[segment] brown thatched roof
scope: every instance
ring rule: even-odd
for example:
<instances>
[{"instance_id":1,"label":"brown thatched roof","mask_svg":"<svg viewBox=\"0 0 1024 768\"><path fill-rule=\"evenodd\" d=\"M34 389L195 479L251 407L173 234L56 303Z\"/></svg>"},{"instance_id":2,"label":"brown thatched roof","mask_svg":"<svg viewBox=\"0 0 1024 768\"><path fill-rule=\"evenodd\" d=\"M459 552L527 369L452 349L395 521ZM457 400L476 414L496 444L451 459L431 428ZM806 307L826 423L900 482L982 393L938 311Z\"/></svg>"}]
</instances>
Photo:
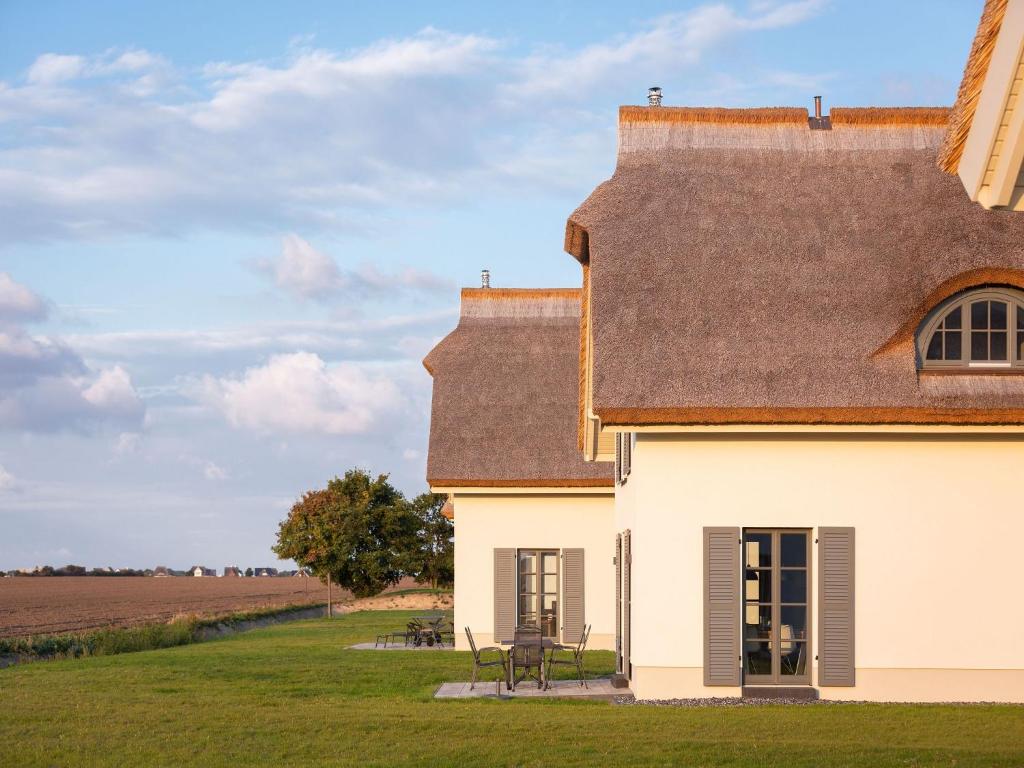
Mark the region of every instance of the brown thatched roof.
<instances>
[{"instance_id":1,"label":"brown thatched roof","mask_svg":"<svg viewBox=\"0 0 1024 768\"><path fill-rule=\"evenodd\" d=\"M998 36L1007 9L1007 0L986 0L984 8L966 65L951 119L949 130L938 155L939 166L948 173L955 174L960 161Z\"/></svg>"},{"instance_id":2,"label":"brown thatched roof","mask_svg":"<svg viewBox=\"0 0 1024 768\"><path fill-rule=\"evenodd\" d=\"M459 326L432 350L423 362L434 378L427 476L434 487L589 487L613 485L611 465L584 462L576 446L577 390L580 300L579 289L490 289L463 289Z\"/></svg>"},{"instance_id":3,"label":"brown thatched roof","mask_svg":"<svg viewBox=\"0 0 1024 768\"><path fill-rule=\"evenodd\" d=\"M935 113L886 111L867 118L848 112L827 131L777 124L682 123L678 120L621 123L618 168L568 220L566 248L589 267L593 345L593 409L606 425L736 423L1024 423L1024 379L1005 375L980 388L976 377L952 376L937 385L917 370L912 334L924 312L953 291L990 282L1024 287L1024 216L982 209L967 198L958 180L937 170L934 158L945 131Z\"/></svg>"}]
</instances>

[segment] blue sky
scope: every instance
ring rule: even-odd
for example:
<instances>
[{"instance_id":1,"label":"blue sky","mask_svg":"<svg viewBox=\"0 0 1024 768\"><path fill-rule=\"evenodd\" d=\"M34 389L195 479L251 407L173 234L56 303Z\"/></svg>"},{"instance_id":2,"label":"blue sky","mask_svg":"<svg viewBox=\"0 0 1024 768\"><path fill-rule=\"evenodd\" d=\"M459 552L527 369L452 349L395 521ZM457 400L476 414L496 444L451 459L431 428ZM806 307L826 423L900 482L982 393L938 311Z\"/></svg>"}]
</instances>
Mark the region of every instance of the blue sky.
<instances>
[{"instance_id":1,"label":"blue sky","mask_svg":"<svg viewBox=\"0 0 1024 768\"><path fill-rule=\"evenodd\" d=\"M299 494L353 465L388 473L409 494L422 491L431 381L418 361L456 321L458 286L477 283L480 268L490 267L496 286L578 285L578 265L560 250L565 218L614 167L616 107L644 101L647 85L661 85L668 105L806 105L820 92L827 106L951 104L982 5L981 0L879 1L801 0L600 3L246 3L6 2L0 4L0 525L0 569L50 564L171 566L268 563L276 524Z\"/></svg>"}]
</instances>

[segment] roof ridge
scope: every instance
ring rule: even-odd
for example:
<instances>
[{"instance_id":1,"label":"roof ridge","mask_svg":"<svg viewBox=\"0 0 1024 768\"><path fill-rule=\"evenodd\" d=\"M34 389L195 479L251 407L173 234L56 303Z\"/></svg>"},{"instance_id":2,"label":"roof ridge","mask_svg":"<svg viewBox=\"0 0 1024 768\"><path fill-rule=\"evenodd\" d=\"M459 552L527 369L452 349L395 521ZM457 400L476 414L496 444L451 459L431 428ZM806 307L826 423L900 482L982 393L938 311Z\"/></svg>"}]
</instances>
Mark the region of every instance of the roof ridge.
<instances>
[{"instance_id":1,"label":"roof ridge","mask_svg":"<svg viewBox=\"0 0 1024 768\"><path fill-rule=\"evenodd\" d=\"M767 125L790 124L806 126L809 115L807 108L774 107L752 108L696 107L649 107L624 105L619 108L619 122L658 122L729 124L758 124Z\"/></svg>"},{"instance_id":2,"label":"roof ridge","mask_svg":"<svg viewBox=\"0 0 1024 768\"><path fill-rule=\"evenodd\" d=\"M806 108L790 107L735 108L717 107L650 107L625 105L619 108L619 123L671 123L725 125L769 126L790 125L809 129L809 113ZM951 107L894 106L890 107L832 107L829 116L833 125L856 126L946 126L950 119Z\"/></svg>"},{"instance_id":3,"label":"roof ridge","mask_svg":"<svg viewBox=\"0 0 1024 768\"><path fill-rule=\"evenodd\" d=\"M578 321L581 303L581 291L577 288L462 288L460 322L468 320L475 321L563 321L567 319Z\"/></svg>"},{"instance_id":4,"label":"roof ridge","mask_svg":"<svg viewBox=\"0 0 1024 768\"><path fill-rule=\"evenodd\" d=\"M948 126L952 109L948 107L833 107L830 111L832 126L876 127L921 126Z\"/></svg>"},{"instance_id":5,"label":"roof ridge","mask_svg":"<svg viewBox=\"0 0 1024 768\"><path fill-rule=\"evenodd\" d=\"M519 298L580 298L580 288L501 288L463 287L461 291L461 298L468 299L512 300Z\"/></svg>"}]
</instances>

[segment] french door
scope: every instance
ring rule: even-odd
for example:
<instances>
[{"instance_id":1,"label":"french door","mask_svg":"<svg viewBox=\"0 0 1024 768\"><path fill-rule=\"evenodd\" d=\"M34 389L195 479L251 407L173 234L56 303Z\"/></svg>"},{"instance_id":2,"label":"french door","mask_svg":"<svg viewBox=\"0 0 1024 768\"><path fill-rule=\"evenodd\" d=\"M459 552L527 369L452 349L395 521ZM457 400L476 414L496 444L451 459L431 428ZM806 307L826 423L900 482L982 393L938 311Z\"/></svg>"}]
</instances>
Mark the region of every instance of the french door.
<instances>
[{"instance_id":1,"label":"french door","mask_svg":"<svg viewBox=\"0 0 1024 768\"><path fill-rule=\"evenodd\" d=\"M745 685L774 684L810 684L809 641L810 611L810 585L809 572L811 536L809 531L786 529L745 529L743 536L743 664Z\"/></svg>"},{"instance_id":2,"label":"french door","mask_svg":"<svg viewBox=\"0 0 1024 768\"><path fill-rule=\"evenodd\" d=\"M559 550L519 550L518 555L519 584L518 589L518 612L517 621L519 625L540 626L543 637L558 639Z\"/></svg>"}]
</instances>

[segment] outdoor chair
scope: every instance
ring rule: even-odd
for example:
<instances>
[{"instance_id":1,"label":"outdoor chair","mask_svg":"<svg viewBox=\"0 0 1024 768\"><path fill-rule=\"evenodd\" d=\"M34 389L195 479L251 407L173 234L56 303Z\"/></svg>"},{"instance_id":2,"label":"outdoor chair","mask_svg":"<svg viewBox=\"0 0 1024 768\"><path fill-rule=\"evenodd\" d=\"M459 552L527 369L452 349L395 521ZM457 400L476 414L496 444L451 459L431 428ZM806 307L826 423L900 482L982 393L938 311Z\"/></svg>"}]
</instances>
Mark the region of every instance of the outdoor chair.
<instances>
[{"instance_id":1,"label":"outdoor chair","mask_svg":"<svg viewBox=\"0 0 1024 768\"><path fill-rule=\"evenodd\" d=\"M443 646L447 643L454 646L454 640L455 634L453 621L445 621L443 620L437 624L436 635L436 640L439 645Z\"/></svg>"},{"instance_id":2,"label":"outdoor chair","mask_svg":"<svg viewBox=\"0 0 1024 768\"><path fill-rule=\"evenodd\" d=\"M405 630L398 630L377 636L375 642L375 649L381 644L386 648L389 643L393 643L397 644L399 638L401 638L406 646L418 635L418 625L414 622L408 622Z\"/></svg>"},{"instance_id":3,"label":"outdoor chair","mask_svg":"<svg viewBox=\"0 0 1024 768\"><path fill-rule=\"evenodd\" d=\"M591 625L586 625L579 641L575 646L571 645L557 644L553 645L547 661L547 671L545 675L546 686L550 686L551 674L551 667L560 665L571 666L575 667L579 684L583 687L589 688L585 678L584 653L591 629ZM572 652L572 658L556 658L556 652Z\"/></svg>"},{"instance_id":4,"label":"outdoor chair","mask_svg":"<svg viewBox=\"0 0 1024 768\"><path fill-rule=\"evenodd\" d=\"M513 645L510 654L510 663L512 682L511 687L514 691L519 682L529 677L536 680L539 688L541 686L544 660L542 633L540 628L536 626L516 626L514 633Z\"/></svg>"},{"instance_id":5,"label":"outdoor chair","mask_svg":"<svg viewBox=\"0 0 1024 768\"><path fill-rule=\"evenodd\" d=\"M503 678L507 686L508 674L508 670L504 651L501 648L492 646L490 647L477 648L472 634L470 629L467 625L465 631L473 656L473 667L470 688L472 690L477 682L479 671L483 668L500 666L502 670ZM481 655L486 652L496 652L498 655L498 660L483 661Z\"/></svg>"}]
</instances>

